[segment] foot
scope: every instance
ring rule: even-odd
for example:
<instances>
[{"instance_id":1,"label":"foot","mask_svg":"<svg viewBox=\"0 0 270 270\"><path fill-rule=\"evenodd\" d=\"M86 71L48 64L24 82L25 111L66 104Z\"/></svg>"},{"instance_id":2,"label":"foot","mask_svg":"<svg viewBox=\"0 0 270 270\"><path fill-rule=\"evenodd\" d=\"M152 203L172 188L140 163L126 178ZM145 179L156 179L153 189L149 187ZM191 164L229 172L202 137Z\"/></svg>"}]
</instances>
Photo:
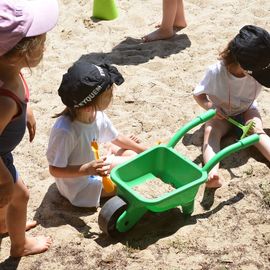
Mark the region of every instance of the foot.
<instances>
[{"instance_id":1,"label":"foot","mask_svg":"<svg viewBox=\"0 0 270 270\"><path fill-rule=\"evenodd\" d=\"M173 29L175 33L180 31L184 29L184 27L185 29L187 25L184 26L180 25L182 26L178 25L180 26L175 25L173 28Z\"/></svg>"},{"instance_id":2,"label":"foot","mask_svg":"<svg viewBox=\"0 0 270 270\"><path fill-rule=\"evenodd\" d=\"M138 138L134 135L130 135L129 138L135 142L139 144L140 143L141 143L140 139Z\"/></svg>"},{"instance_id":3,"label":"foot","mask_svg":"<svg viewBox=\"0 0 270 270\"><path fill-rule=\"evenodd\" d=\"M160 28L143 37L142 40L145 42L152 42L152 41L168 39L174 36L175 35L175 31L174 33L173 29L170 31L166 29L166 30Z\"/></svg>"},{"instance_id":4,"label":"foot","mask_svg":"<svg viewBox=\"0 0 270 270\"><path fill-rule=\"evenodd\" d=\"M209 175L208 180L206 183L206 187L209 188L220 188L222 185L222 183L218 175L216 174L212 174L214 175Z\"/></svg>"},{"instance_id":5,"label":"foot","mask_svg":"<svg viewBox=\"0 0 270 270\"><path fill-rule=\"evenodd\" d=\"M28 221L26 224L26 231L27 231L37 226L37 221ZM8 232L5 224L1 224L0 227L0 235L4 235L8 234Z\"/></svg>"},{"instance_id":6,"label":"foot","mask_svg":"<svg viewBox=\"0 0 270 270\"><path fill-rule=\"evenodd\" d=\"M10 253L11 257L19 257L37 254L43 253L43 252L47 251L52 243L52 240L48 237L42 236L38 236L40 237L26 237L25 243L23 248L21 248L11 247L11 251Z\"/></svg>"},{"instance_id":7,"label":"foot","mask_svg":"<svg viewBox=\"0 0 270 270\"><path fill-rule=\"evenodd\" d=\"M175 33L182 30L183 29L187 27L187 25L184 21L182 24L177 24L173 25L173 29ZM160 28L161 26L161 24L159 24L154 27L156 28Z\"/></svg>"},{"instance_id":8,"label":"foot","mask_svg":"<svg viewBox=\"0 0 270 270\"><path fill-rule=\"evenodd\" d=\"M26 224L26 231L27 231L37 226L37 221L28 221Z\"/></svg>"}]
</instances>

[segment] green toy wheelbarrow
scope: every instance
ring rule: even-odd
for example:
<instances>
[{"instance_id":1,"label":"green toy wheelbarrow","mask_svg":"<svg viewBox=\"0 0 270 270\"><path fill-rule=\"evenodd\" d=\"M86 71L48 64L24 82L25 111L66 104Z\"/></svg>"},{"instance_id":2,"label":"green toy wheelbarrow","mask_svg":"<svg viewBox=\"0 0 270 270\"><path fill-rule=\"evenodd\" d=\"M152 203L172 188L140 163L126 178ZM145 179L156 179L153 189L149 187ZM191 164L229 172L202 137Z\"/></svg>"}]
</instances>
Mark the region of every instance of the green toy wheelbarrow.
<instances>
[{"instance_id":1,"label":"green toy wheelbarrow","mask_svg":"<svg viewBox=\"0 0 270 270\"><path fill-rule=\"evenodd\" d=\"M160 144L149 149L130 160L114 168L111 172L110 176L117 186L117 195L107 201L103 206L100 211L98 219L98 223L101 230L112 237L131 229L147 211L158 212L163 212L181 205L183 214L187 215L191 215L194 209L194 201L200 185L207 181L209 171L221 160L232 153L245 148L259 141L259 135L254 134L226 147L220 151L209 161L202 167L199 166L176 151L174 147L187 132L198 125L203 123L209 120L216 114L216 110L209 110L191 121L177 131L167 145ZM135 187L150 184L153 179L158 179L167 184L173 186L172 190L154 198L147 198L141 192L136 191Z\"/></svg>"}]
</instances>

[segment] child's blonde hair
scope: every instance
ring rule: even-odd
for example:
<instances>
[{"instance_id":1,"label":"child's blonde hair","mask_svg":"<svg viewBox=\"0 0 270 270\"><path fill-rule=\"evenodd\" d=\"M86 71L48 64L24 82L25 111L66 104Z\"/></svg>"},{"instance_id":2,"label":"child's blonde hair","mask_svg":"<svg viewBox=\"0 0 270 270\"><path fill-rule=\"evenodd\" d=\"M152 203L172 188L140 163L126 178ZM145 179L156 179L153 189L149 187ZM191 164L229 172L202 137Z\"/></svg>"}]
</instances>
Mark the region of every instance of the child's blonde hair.
<instances>
[{"instance_id":1,"label":"child's blonde hair","mask_svg":"<svg viewBox=\"0 0 270 270\"><path fill-rule=\"evenodd\" d=\"M32 37L26 37L24 38L9 51L1 57L6 58L18 58L16 57L23 58L26 62L28 67L30 68L30 66L29 64L31 52L37 48L38 47L42 45L44 37L45 34L41 34L43 35L40 35Z\"/></svg>"},{"instance_id":2,"label":"child's blonde hair","mask_svg":"<svg viewBox=\"0 0 270 270\"><path fill-rule=\"evenodd\" d=\"M83 106L79 107L80 108L70 107L66 107L63 111L59 113L54 115L52 118L57 118L63 115L69 117L70 120L73 121L75 120L78 114L78 111L83 108L88 107L90 106L94 108L95 115L98 109L103 103L103 94L112 87L114 86L112 85L99 95L94 98L94 99Z\"/></svg>"}]
</instances>

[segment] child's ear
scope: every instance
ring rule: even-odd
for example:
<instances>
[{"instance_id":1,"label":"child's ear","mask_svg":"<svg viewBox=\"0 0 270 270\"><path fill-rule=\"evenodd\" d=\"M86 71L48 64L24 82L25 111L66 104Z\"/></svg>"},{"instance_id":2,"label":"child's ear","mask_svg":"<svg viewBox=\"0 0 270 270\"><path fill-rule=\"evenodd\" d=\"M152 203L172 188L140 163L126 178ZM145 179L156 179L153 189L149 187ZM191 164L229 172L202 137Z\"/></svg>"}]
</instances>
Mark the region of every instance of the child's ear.
<instances>
[{"instance_id":1,"label":"child's ear","mask_svg":"<svg viewBox=\"0 0 270 270\"><path fill-rule=\"evenodd\" d=\"M87 107L86 105L83 109L87 112L89 112L93 111L93 106L89 105Z\"/></svg>"}]
</instances>

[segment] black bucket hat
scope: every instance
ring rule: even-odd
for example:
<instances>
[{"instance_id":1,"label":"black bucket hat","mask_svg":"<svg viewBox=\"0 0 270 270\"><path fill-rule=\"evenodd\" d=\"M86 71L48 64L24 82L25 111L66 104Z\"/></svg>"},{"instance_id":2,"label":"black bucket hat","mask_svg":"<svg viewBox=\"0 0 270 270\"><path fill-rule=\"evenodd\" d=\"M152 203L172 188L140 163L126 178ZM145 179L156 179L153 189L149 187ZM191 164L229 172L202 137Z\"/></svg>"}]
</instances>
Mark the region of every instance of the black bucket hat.
<instances>
[{"instance_id":1,"label":"black bucket hat","mask_svg":"<svg viewBox=\"0 0 270 270\"><path fill-rule=\"evenodd\" d=\"M79 60L73 64L63 76L62 81L58 90L58 93L61 98L62 102L68 107L72 107L76 108L81 107L87 104L103 92L110 86L114 83L120 85L124 82L124 78L122 76L115 67L107 64L103 64L98 66L94 64L85 61Z\"/></svg>"},{"instance_id":2,"label":"black bucket hat","mask_svg":"<svg viewBox=\"0 0 270 270\"><path fill-rule=\"evenodd\" d=\"M230 46L230 50L242 68L245 70L261 84L266 87L270 87L270 36L269 32L259 27L252 25L246 25L240 29L239 33L232 41Z\"/></svg>"}]
</instances>

